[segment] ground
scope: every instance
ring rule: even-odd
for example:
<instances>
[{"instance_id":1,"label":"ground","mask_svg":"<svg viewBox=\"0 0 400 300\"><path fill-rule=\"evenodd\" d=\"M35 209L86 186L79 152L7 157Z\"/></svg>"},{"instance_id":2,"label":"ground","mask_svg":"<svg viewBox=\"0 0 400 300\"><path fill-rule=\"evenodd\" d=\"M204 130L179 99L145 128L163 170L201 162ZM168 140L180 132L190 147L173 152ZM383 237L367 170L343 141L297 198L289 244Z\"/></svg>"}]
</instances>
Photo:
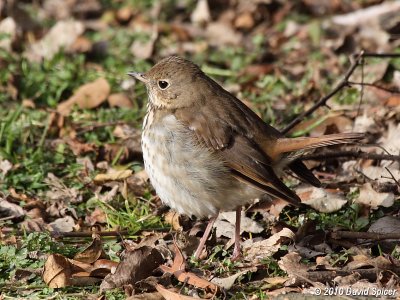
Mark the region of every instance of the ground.
<instances>
[{"instance_id":1,"label":"ground","mask_svg":"<svg viewBox=\"0 0 400 300\"><path fill-rule=\"evenodd\" d=\"M264 299L286 294L300 295L398 297L400 269L399 229L400 170L400 6L398 2L369 0L361 1L235 1L231 0L205 1L88 0L84 1L0 1L0 290L2 299L23 298L90 299L189 299L198 297L208 299ZM197 63L203 71L240 99L267 122L291 137L362 131L366 136L359 143L304 153L301 158L324 185L319 189L301 182L289 172L283 175L284 182L300 196L306 207L294 208L279 199L263 198L245 208L242 217L242 260L231 262L234 218L231 212L223 213L216 223L216 229L199 261L191 257L205 228L205 221L178 215L164 206L152 188L143 169L140 136L147 99L145 87L126 74L131 71L144 72L162 58L172 54L181 55Z\"/></svg>"}]
</instances>

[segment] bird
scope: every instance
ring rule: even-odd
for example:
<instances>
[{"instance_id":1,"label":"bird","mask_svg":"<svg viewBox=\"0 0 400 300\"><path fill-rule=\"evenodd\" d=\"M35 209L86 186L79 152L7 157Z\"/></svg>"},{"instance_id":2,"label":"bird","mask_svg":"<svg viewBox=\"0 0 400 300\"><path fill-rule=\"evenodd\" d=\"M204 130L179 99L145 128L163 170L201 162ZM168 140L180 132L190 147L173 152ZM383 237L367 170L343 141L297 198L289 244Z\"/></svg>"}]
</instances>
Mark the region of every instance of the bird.
<instances>
[{"instance_id":1,"label":"bird","mask_svg":"<svg viewBox=\"0 0 400 300\"><path fill-rule=\"evenodd\" d=\"M294 159L306 151L316 148L340 144L353 143L363 138L363 133L343 133L309 137L287 138L279 131L265 122L245 104L204 73L199 66L187 59L174 55L162 59L146 72L131 72L127 74L145 84L148 96L147 111L143 121L141 141L144 165L151 183L162 202L180 214L210 219L194 255L198 259L201 255L219 212L236 210L235 239L232 260L241 258L240 243L240 223L242 206L265 194L282 199L295 206L299 206L301 201L298 195L285 185L281 179L282 172L287 167L302 180L316 186L321 186L320 182L301 160Z\"/></svg>"}]
</instances>

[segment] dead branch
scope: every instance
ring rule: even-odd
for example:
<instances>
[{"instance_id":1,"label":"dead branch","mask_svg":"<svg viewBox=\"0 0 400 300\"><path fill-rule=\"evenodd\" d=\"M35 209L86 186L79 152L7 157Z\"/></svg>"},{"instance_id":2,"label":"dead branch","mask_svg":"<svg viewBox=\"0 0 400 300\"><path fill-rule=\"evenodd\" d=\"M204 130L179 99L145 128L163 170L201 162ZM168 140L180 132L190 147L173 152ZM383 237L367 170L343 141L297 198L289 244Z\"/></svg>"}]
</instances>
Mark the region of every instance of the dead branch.
<instances>
[{"instance_id":1,"label":"dead branch","mask_svg":"<svg viewBox=\"0 0 400 300\"><path fill-rule=\"evenodd\" d=\"M365 52L363 55L363 57L370 57L387 58L398 58L400 57L400 53L379 53Z\"/></svg>"},{"instance_id":2,"label":"dead branch","mask_svg":"<svg viewBox=\"0 0 400 300\"><path fill-rule=\"evenodd\" d=\"M122 230L120 231L98 231L76 232L58 232L48 231L48 233L51 237L56 238L88 238L92 237L93 233L103 237L118 237L122 236L133 235L127 230ZM170 228L146 228L148 229L143 229L136 232L135 235L142 233L140 232L149 231L166 232L170 231ZM22 236L26 234L26 232L24 231L18 231L16 232L8 232L8 234L11 234L17 236ZM6 232L2 232L3 234L7 234Z\"/></svg>"},{"instance_id":3,"label":"dead branch","mask_svg":"<svg viewBox=\"0 0 400 300\"><path fill-rule=\"evenodd\" d=\"M347 82L351 85L355 85L366 86L372 87L385 91L389 93L395 94L396 93L400 93L400 90L398 89L391 89L372 83L370 83L358 82L349 81Z\"/></svg>"},{"instance_id":4,"label":"dead branch","mask_svg":"<svg viewBox=\"0 0 400 300\"><path fill-rule=\"evenodd\" d=\"M396 232L391 233L387 233L365 232L359 232L341 231L337 231L335 232L331 232L330 235L333 239L368 239L376 241L382 240L393 239L400 239L400 233Z\"/></svg>"},{"instance_id":5,"label":"dead branch","mask_svg":"<svg viewBox=\"0 0 400 300\"><path fill-rule=\"evenodd\" d=\"M322 153L310 154L299 157L299 159L304 160L325 160L335 158L352 158L356 159L363 158L361 159L381 160L396 161L400 161L400 155L382 154L370 153L360 151L327 151Z\"/></svg>"},{"instance_id":6,"label":"dead branch","mask_svg":"<svg viewBox=\"0 0 400 300\"><path fill-rule=\"evenodd\" d=\"M305 118L310 115L321 106L326 105L326 102L345 87L349 85L349 79L362 59L364 55L364 51L361 51L356 57L342 79L330 93L322 98L314 104L311 108L299 115L282 130L282 134L286 134L293 128L298 124Z\"/></svg>"}]
</instances>

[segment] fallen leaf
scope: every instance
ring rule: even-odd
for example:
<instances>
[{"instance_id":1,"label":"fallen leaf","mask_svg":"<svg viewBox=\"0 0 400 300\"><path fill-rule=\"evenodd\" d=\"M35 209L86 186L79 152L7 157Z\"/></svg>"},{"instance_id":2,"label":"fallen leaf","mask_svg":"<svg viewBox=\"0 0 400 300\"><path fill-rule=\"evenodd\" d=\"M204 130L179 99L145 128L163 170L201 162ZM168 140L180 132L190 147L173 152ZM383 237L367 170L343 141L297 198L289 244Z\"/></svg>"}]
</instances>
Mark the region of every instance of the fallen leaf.
<instances>
[{"instance_id":1,"label":"fallen leaf","mask_svg":"<svg viewBox=\"0 0 400 300\"><path fill-rule=\"evenodd\" d=\"M300 263L301 259L302 259L300 255L298 253L294 252L290 252L281 258L278 262L279 267L286 272L289 276L289 278L285 284L286 285L289 283L291 286L299 277L300 281L304 282L304 278L308 278L307 273L308 267L305 265Z\"/></svg>"},{"instance_id":2,"label":"fallen leaf","mask_svg":"<svg viewBox=\"0 0 400 300\"><path fill-rule=\"evenodd\" d=\"M72 273L70 264L67 258L59 254L53 254L48 257L45 263L44 267L43 278L44 282L51 288L58 288L65 287L70 285L70 278Z\"/></svg>"},{"instance_id":3,"label":"fallen leaf","mask_svg":"<svg viewBox=\"0 0 400 300\"><path fill-rule=\"evenodd\" d=\"M135 295L129 296L131 297L126 298L126 300L163 300L165 299L159 292L156 292L152 293L143 293Z\"/></svg>"},{"instance_id":4,"label":"fallen leaf","mask_svg":"<svg viewBox=\"0 0 400 300\"><path fill-rule=\"evenodd\" d=\"M249 12L245 12L243 13L238 15L235 20L234 22L234 26L237 28L242 29L248 29L246 30L253 28L253 27L255 23L254 19L251 13Z\"/></svg>"},{"instance_id":5,"label":"fallen leaf","mask_svg":"<svg viewBox=\"0 0 400 300\"><path fill-rule=\"evenodd\" d=\"M291 230L287 228L283 228L282 230L265 240L254 242L250 239L244 242L242 246L243 247L244 259L248 261L253 261L257 258L259 260L271 256L277 252L281 246L281 242L282 238L287 238L292 239L294 238L294 234Z\"/></svg>"},{"instance_id":6,"label":"fallen leaf","mask_svg":"<svg viewBox=\"0 0 400 300\"><path fill-rule=\"evenodd\" d=\"M99 235L94 233L93 235L93 239L89 246L88 246L82 251L78 253L74 256L74 260L76 260L82 262L91 264L97 261L98 259L103 258L107 258L102 245L101 239Z\"/></svg>"},{"instance_id":7,"label":"fallen leaf","mask_svg":"<svg viewBox=\"0 0 400 300\"><path fill-rule=\"evenodd\" d=\"M223 278L215 277L212 280L211 278L211 282L216 284L222 288L226 289L224 290L229 290L234 284L237 278L249 272L256 272L258 268L254 267L246 270L243 270L235 274L228 277Z\"/></svg>"},{"instance_id":8,"label":"fallen leaf","mask_svg":"<svg viewBox=\"0 0 400 300\"><path fill-rule=\"evenodd\" d=\"M364 23L378 22L379 18L381 18L383 14L392 13L400 10L400 2L388 2L375 5L354 11L347 14L335 16L332 19L333 22L339 25L348 26L355 26Z\"/></svg>"},{"instance_id":9,"label":"fallen leaf","mask_svg":"<svg viewBox=\"0 0 400 300\"><path fill-rule=\"evenodd\" d=\"M235 230L236 216L236 212L223 212L219 214L219 215L214 225L216 229L216 233L217 237L226 236L224 237L233 238L234 236ZM265 229L255 221L245 216L245 214L242 210L241 215L241 220L240 233L244 232L255 233L260 233Z\"/></svg>"},{"instance_id":10,"label":"fallen leaf","mask_svg":"<svg viewBox=\"0 0 400 300\"><path fill-rule=\"evenodd\" d=\"M151 34L148 40L144 41L139 39L134 40L130 48L130 50L132 54L135 58L143 59L144 60L150 58L152 54L154 49L154 45L158 37L158 31L156 26L155 25L152 29Z\"/></svg>"},{"instance_id":11,"label":"fallen leaf","mask_svg":"<svg viewBox=\"0 0 400 300\"><path fill-rule=\"evenodd\" d=\"M389 124L386 137L384 137L380 139L381 145L385 150L391 154L396 155L400 154L400 123L390 122L389 123Z\"/></svg>"},{"instance_id":12,"label":"fallen leaf","mask_svg":"<svg viewBox=\"0 0 400 300\"><path fill-rule=\"evenodd\" d=\"M18 205L7 201L7 200L0 198L0 218L7 219L16 219L25 216L25 211Z\"/></svg>"},{"instance_id":13,"label":"fallen leaf","mask_svg":"<svg viewBox=\"0 0 400 300\"><path fill-rule=\"evenodd\" d=\"M159 293L167 300L184 300L195 299L199 299L197 298L196 298L179 294L172 290L169 290L160 285L157 285L156 288Z\"/></svg>"},{"instance_id":14,"label":"fallen leaf","mask_svg":"<svg viewBox=\"0 0 400 300\"><path fill-rule=\"evenodd\" d=\"M391 96L385 101L385 105L389 107L394 107L392 108L399 107L400 105L400 95L398 94L394 94L396 95Z\"/></svg>"},{"instance_id":15,"label":"fallen leaf","mask_svg":"<svg viewBox=\"0 0 400 300\"><path fill-rule=\"evenodd\" d=\"M113 93L115 94L111 94L108 98L108 102L110 106L111 107L133 108L133 105L129 98L123 93Z\"/></svg>"},{"instance_id":16,"label":"fallen leaf","mask_svg":"<svg viewBox=\"0 0 400 300\"><path fill-rule=\"evenodd\" d=\"M210 22L207 27L205 34L210 44L214 46L218 46L239 45L242 39L242 35L238 32L232 29L231 25L221 22Z\"/></svg>"},{"instance_id":17,"label":"fallen leaf","mask_svg":"<svg viewBox=\"0 0 400 300\"><path fill-rule=\"evenodd\" d=\"M25 54L30 61L39 61L45 58L50 59L62 48L68 48L74 43L78 36L82 34L84 30L84 26L82 22L77 21L73 20L63 20L57 22L50 30L43 39L31 45L25 53Z\"/></svg>"},{"instance_id":18,"label":"fallen leaf","mask_svg":"<svg viewBox=\"0 0 400 300\"><path fill-rule=\"evenodd\" d=\"M390 216L385 216L373 222L368 230L368 232L383 233L391 233L400 232L400 220L398 217Z\"/></svg>"},{"instance_id":19,"label":"fallen leaf","mask_svg":"<svg viewBox=\"0 0 400 300\"><path fill-rule=\"evenodd\" d=\"M89 109L94 108L98 106L104 102L107 98L110 92L110 86L107 80L103 78L99 78L92 82L86 84L77 89L73 95L69 99L65 101L60 103L57 107L57 112L64 116L68 116L72 109L73 105L77 104L81 109Z\"/></svg>"},{"instance_id":20,"label":"fallen leaf","mask_svg":"<svg viewBox=\"0 0 400 300\"><path fill-rule=\"evenodd\" d=\"M13 165L7 160L1 160L0 158L0 169L1 177L4 178L8 172L12 169Z\"/></svg>"},{"instance_id":21,"label":"fallen leaf","mask_svg":"<svg viewBox=\"0 0 400 300\"><path fill-rule=\"evenodd\" d=\"M114 181L126 179L130 176L132 175L132 170L120 170L118 171L114 170L106 174L97 174L93 180L96 183L100 183L108 181Z\"/></svg>"},{"instance_id":22,"label":"fallen leaf","mask_svg":"<svg viewBox=\"0 0 400 300\"><path fill-rule=\"evenodd\" d=\"M372 209L376 209L380 206L386 207L390 207L393 205L394 201L394 194L392 193L379 193L374 190L371 185L371 183L365 183L360 189L360 193L358 197L353 201L356 203L360 203L368 206Z\"/></svg>"},{"instance_id":23,"label":"fallen leaf","mask_svg":"<svg viewBox=\"0 0 400 300\"><path fill-rule=\"evenodd\" d=\"M175 256L172 267L169 267L165 265L161 265L160 268L163 272L167 272L174 275L179 281L187 283L192 285L198 288L200 288L214 292L218 291L219 287L213 283L205 279L200 277L193 273L185 271L186 265L185 260L182 253L175 242L174 247Z\"/></svg>"},{"instance_id":24,"label":"fallen leaf","mask_svg":"<svg viewBox=\"0 0 400 300\"><path fill-rule=\"evenodd\" d=\"M50 210L51 206L62 203L77 203L82 201L82 196L77 188L72 187L72 188L67 187L59 178L52 173L48 173L44 181L50 188L50 190L46 192L46 198L51 201L52 205L46 210ZM48 211L51 216L64 216L61 214L52 214ZM61 207L57 207L58 212Z\"/></svg>"},{"instance_id":25,"label":"fallen leaf","mask_svg":"<svg viewBox=\"0 0 400 300\"><path fill-rule=\"evenodd\" d=\"M208 2L207 0L198 0L195 8L191 14L190 18L192 23L199 24L203 24L208 22L211 20L211 16L209 7Z\"/></svg>"},{"instance_id":26,"label":"fallen leaf","mask_svg":"<svg viewBox=\"0 0 400 300\"><path fill-rule=\"evenodd\" d=\"M307 187L305 188L297 189L296 192L299 196L304 204L306 204L310 206L316 210L320 212L329 213L337 211L341 209L347 202L347 200L342 193L336 190L332 190L314 187Z\"/></svg>"},{"instance_id":27,"label":"fallen leaf","mask_svg":"<svg viewBox=\"0 0 400 300\"><path fill-rule=\"evenodd\" d=\"M56 220L48 224L52 229L53 231L60 232L72 232L75 226L75 222L73 218L70 216L64 216L66 217L56 219Z\"/></svg>"},{"instance_id":28,"label":"fallen leaf","mask_svg":"<svg viewBox=\"0 0 400 300\"><path fill-rule=\"evenodd\" d=\"M7 17L0 22L0 33L1 37L0 42L0 48L5 50L7 51L11 51L12 42L15 40L17 32L17 25L13 18L11 17Z\"/></svg>"},{"instance_id":29,"label":"fallen leaf","mask_svg":"<svg viewBox=\"0 0 400 300\"><path fill-rule=\"evenodd\" d=\"M164 260L161 254L156 248L152 248L147 246L144 246L139 248L132 251L127 252L125 257L118 265L116 269L115 273L107 275L104 279L100 286L101 291L112 289L117 287L121 287L124 285L130 284L134 285L138 281L143 279L151 275L152 273Z\"/></svg>"},{"instance_id":30,"label":"fallen leaf","mask_svg":"<svg viewBox=\"0 0 400 300\"><path fill-rule=\"evenodd\" d=\"M180 223L180 215L174 211L169 211L165 216L164 218L166 223L172 225L172 229L176 231L181 231L183 228L181 224Z\"/></svg>"}]
</instances>

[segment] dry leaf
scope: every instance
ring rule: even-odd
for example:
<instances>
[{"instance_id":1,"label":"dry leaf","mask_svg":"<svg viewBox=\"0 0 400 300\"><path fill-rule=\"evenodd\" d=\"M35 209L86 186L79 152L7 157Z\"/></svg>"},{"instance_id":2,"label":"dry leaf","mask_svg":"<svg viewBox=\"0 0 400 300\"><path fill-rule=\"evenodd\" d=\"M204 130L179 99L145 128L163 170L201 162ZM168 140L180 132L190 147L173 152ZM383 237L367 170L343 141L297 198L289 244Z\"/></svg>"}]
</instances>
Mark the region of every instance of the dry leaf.
<instances>
[{"instance_id":1,"label":"dry leaf","mask_svg":"<svg viewBox=\"0 0 400 300\"><path fill-rule=\"evenodd\" d=\"M128 97L123 93L114 93L116 94L111 94L108 98L108 102L110 106L110 107L114 107L131 108L133 107L132 103Z\"/></svg>"},{"instance_id":2,"label":"dry leaf","mask_svg":"<svg viewBox=\"0 0 400 300\"><path fill-rule=\"evenodd\" d=\"M199 24L203 24L208 22L211 20L211 16L210 11L207 0L198 0L195 8L192 13L190 17L192 23Z\"/></svg>"},{"instance_id":3,"label":"dry leaf","mask_svg":"<svg viewBox=\"0 0 400 300\"><path fill-rule=\"evenodd\" d=\"M56 219L56 220L48 224L52 229L53 231L60 232L72 232L75 226L75 222L73 218L70 216L64 216L66 217Z\"/></svg>"},{"instance_id":4,"label":"dry leaf","mask_svg":"<svg viewBox=\"0 0 400 300\"><path fill-rule=\"evenodd\" d=\"M281 231L262 241L254 242L250 239L244 242L242 246L243 246L244 259L248 261L253 261L256 259L262 259L268 257L272 255L278 251L281 245L281 238L287 238L291 239L294 238L294 234L291 230L287 228L283 228Z\"/></svg>"},{"instance_id":5,"label":"dry leaf","mask_svg":"<svg viewBox=\"0 0 400 300\"><path fill-rule=\"evenodd\" d=\"M147 246L144 246L139 248L132 251L127 252L125 257L118 265L116 269L115 273L107 275L104 279L100 286L100 288L102 291L118 287L122 287L124 285L131 284L133 285L140 280L146 278L152 274L152 273L164 260L160 252L156 248L152 248Z\"/></svg>"},{"instance_id":6,"label":"dry leaf","mask_svg":"<svg viewBox=\"0 0 400 300\"><path fill-rule=\"evenodd\" d=\"M217 237L226 236L224 237L232 238L234 237L236 218L236 212L223 212L219 214L219 215L214 225L216 229L216 233ZM259 233L265 229L255 221L245 216L245 214L242 210L241 215L241 221L240 232Z\"/></svg>"},{"instance_id":7,"label":"dry leaf","mask_svg":"<svg viewBox=\"0 0 400 300\"><path fill-rule=\"evenodd\" d=\"M238 32L232 29L231 24L226 24L222 22L213 22L208 24L205 34L206 34L206 37L211 45L216 46L239 45L242 39L242 35Z\"/></svg>"},{"instance_id":8,"label":"dry leaf","mask_svg":"<svg viewBox=\"0 0 400 300\"><path fill-rule=\"evenodd\" d=\"M94 108L98 106L106 100L110 92L110 86L107 80L103 78L99 78L92 82L86 84L77 89L77 90L69 99L65 101L60 103L57 108L58 113L64 116L68 116L74 104L76 104L82 109L87 109Z\"/></svg>"},{"instance_id":9,"label":"dry leaf","mask_svg":"<svg viewBox=\"0 0 400 300\"><path fill-rule=\"evenodd\" d=\"M182 231L183 228L181 224L180 223L180 216L177 212L173 211L169 211L165 216L165 222L168 224L172 225L172 229L176 231Z\"/></svg>"},{"instance_id":10,"label":"dry leaf","mask_svg":"<svg viewBox=\"0 0 400 300\"><path fill-rule=\"evenodd\" d=\"M196 298L179 294L176 292L172 290L169 290L158 284L156 287L157 291L163 296L165 300L183 300L198 299Z\"/></svg>"},{"instance_id":11,"label":"dry leaf","mask_svg":"<svg viewBox=\"0 0 400 300\"><path fill-rule=\"evenodd\" d=\"M306 204L312 207L316 210L320 212L328 213L337 211L341 209L347 202L347 200L342 193L336 190L332 190L314 187L309 187L305 188L297 189L296 192L299 196L304 204Z\"/></svg>"},{"instance_id":12,"label":"dry leaf","mask_svg":"<svg viewBox=\"0 0 400 300\"><path fill-rule=\"evenodd\" d=\"M70 264L67 258L59 254L52 254L47 259L44 267L43 278L44 282L51 288L58 288L65 287L70 285L70 278L72 273Z\"/></svg>"},{"instance_id":13,"label":"dry leaf","mask_svg":"<svg viewBox=\"0 0 400 300\"><path fill-rule=\"evenodd\" d=\"M229 290L233 286L235 282L238 277L245 274L249 272L256 272L258 268L254 267L246 270L243 270L235 274L228 277L222 278L214 277L211 281L211 282L216 284L222 288L226 289L224 290Z\"/></svg>"},{"instance_id":14,"label":"dry leaf","mask_svg":"<svg viewBox=\"0 0 400 300\"><path fill-rule=\"evenodd\" d=\"M13 18L11 17L7 17L0 22L0 33L1 37L0 42L0 48L5 50L8 51L12 51L11 47L12 43L16 37L17 31L17 25Z\"/></svg>"},{"instance_id":15,"label":"dry leaf","mask_svg":"<svg viewBox=\"0 0 400 300\"><path fill-rule=\"evenodd\" d=\"M164 272L170 273L174 275L179 281L187 283L192 285L198 288L200 288L214 292L218 291L219 287L213 283L205 279L200 277L193 273L185 271L186 265L185 260L182 253L175 242L174 247L175 256L174 261L172 267L169 267L165 265L160 266L160 269Z\"/></svg>"},{"instance_id":16,"label":"dry leaf","mask_svg":"<svg viewBox=\"0 0 400 300\"><path fill-rule=\"evenodd\" d=\"M156 26L153 26L150 38L146 41L141 40L137 39L133 42L130 48L131 53L132 53L135 58L143 59L144 60L150 58L152 54L154 49L154 45L158 37L158 31Z\"/></svg>"},{"instance_id":17,"label":"dry leaf","mask_svg":"<svg viewBox=\"0 0 400 300\"><path fill-rule=\"evenodd\" d=\"M68 48L74 43L78 36L82 34L84 30L84 26L82 22L77 21L73 20L67 20L63 21L60 21L55 24L45 36L43 39L34 44L27 50L26 55L30 61L39 61L45 58L50 59L62 48Z\"/></svg>"},{"instance_id":18,"label":"dry leaf","mask_svg":"<svg viewBox=\"0 0 400 300\"><path fill-rule=\"evenodd\" d=\"M112 171L106 174L97 174L94 179L93 179L95 183L100 183L108 181L114 181L126 179L130 176L132 175L132 170L123 170L115 171L117 170L112 170Z\"/></svg>"},{"instance_id":19,"label":"dry leaf","mask_svg":"<svg viewBox=\"0 0 400 300\"><path fill-rule=\"evenodd\" d=\"M7 200L0 198L0 218L9 219L14 219L22 217L25 215L25 211L18 205L7 201Z\"/></svg>"},{"instance_id":20,"label":"dry leaf","mask_svg":"<svg viewBox=\"0 0 400 300\"><path fill-rule=\"evenodd\" d=\"M386 207L390 207L393 205L394 201L394 194L392 193L379 193L374 190L371 185L371 183L365 183L360 189L360 193L358 197L353 201L356 203L360 203L368 206L372 209L377 209L379 205L380 206Z\"/></svg>"},{"instance_id":21,"label":"dry leaf","mask_svg":"<svg viewBox=\"0 0 400 300\"><path fill-rule=\"evenodd\" d=\"M97 234L93 234L93 239L89 246L79 253L78 253L74 256L74 260L76 260L82 262L91 264L95 262L99 259L102 258L107 258L107 257L103 249L103 248L100 236Z\"/></svg>"},{"instance_id":22,"label":"dry leaf","mask_svg":"<svg viewBox=\"0 0 400 300\"><path fill-rule=\"evenodd\" d=\"M4 178L8 172L9 171L12 169L13 165L7 160L1 160L0 158L0 168L1 178Z\"/></svg>"},{"instance_id":23,"label":"dry leaf","mask_svg":"<svg viewBox=\"0 0 400 300\"><path fill-rule=\"evenodd\" d=\"M303 278L307 278L307 273L308 267L305 265L300 263L301 259L302 259L300 255L295 252L291 252L282 257L279 262L278 260L279 267L287 273L291 279L291 283L295 280L300 277L300 280L303 281Z\"/></svg>"}]
</instances>

